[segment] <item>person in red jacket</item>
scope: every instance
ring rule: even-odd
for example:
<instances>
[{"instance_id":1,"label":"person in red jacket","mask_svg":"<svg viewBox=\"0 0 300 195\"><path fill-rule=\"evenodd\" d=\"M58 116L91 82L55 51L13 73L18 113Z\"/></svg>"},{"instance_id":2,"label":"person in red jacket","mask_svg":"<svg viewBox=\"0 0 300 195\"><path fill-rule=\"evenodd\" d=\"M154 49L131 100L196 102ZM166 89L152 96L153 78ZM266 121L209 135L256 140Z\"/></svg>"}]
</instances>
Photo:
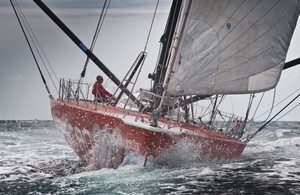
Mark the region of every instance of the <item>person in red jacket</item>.
<instances>
[{"instance_id":1,"label":"person in red jacket","mask_svg":"<svg viewBox=\"0 0 300 195\"><path fill-rule=\"evenodd\" d=\"M99 74L96 78L96 81L93 86L92 93L95 97L95 101L103 102L107 102L109 98L112 98L112 94L111 94L106 90L105 89L102 85L103 81L103 77L100 75Z\"/></svg>"}]
</instances>

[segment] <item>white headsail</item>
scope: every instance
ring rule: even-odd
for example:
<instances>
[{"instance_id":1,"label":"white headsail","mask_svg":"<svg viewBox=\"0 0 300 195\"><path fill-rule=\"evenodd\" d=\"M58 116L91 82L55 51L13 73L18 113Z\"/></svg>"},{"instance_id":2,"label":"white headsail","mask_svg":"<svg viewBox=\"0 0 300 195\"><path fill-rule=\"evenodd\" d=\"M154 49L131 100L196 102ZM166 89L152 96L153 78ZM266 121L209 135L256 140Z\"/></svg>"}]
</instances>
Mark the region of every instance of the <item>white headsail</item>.
<instances>
[{"instance_id":1,"label":"white headsail","mask_svg":"<svg viewBox=\"0 0 300 195\"><path fill-rule=\"evenodd\" d=\"M275 87L280 77L285 61L286 55L294 29L296 25L300 9L300 0L186 0L187 9L181 14L184 21L179 23L183 26L176 29L183 29L177 33L179 41L173 60L171 60L167 89L167 94L172 95L202 95L225 94L238 94L265 91ZM187 10L187 14L184 19L184 16Z\"/></svg>"}]
</instances>

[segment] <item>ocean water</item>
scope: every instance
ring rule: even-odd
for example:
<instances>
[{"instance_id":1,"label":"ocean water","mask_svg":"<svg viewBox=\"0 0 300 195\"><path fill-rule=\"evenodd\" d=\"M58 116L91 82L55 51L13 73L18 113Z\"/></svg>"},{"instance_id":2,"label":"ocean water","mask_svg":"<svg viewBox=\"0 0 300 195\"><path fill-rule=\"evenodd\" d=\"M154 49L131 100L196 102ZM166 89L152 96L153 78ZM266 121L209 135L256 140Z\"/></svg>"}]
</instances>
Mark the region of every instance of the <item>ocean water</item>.
<instances>
[{"instance_id":1,"label":"ocean water","mask_svg":"<svg viewBox=\"0 0 300 195\"><path fill-rule=\"evenodd\" d=\"M279 122L272 124L260 133L249 143L244 152L239 158L231 162L223 163L209 163L189 164L175 163L149 163L144 168L142 162L123 166L117 169L103 169L95 171L86 171L85 163L81 162L66 143L62 135L51 121L0 121L0 194L300 194L300 122Z\"/></svg>"}]
</instances>

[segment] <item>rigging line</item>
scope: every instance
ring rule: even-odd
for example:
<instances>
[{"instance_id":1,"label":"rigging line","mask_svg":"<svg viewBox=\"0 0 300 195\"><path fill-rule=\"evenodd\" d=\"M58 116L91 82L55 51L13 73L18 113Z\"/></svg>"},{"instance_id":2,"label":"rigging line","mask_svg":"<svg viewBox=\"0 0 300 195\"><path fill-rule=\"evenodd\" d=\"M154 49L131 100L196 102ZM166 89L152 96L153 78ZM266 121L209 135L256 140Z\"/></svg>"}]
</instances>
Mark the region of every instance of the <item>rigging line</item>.
<instances>
[{"instance_id":1,"label":"rigging line","mask_svg":"<svg viewBox=\"0 0 300 195\"><path fill-rule=\"evenodd\" d=\"M203 109L200 110L202 110L201 115L203 115L200 117L208 116L206 115L210 114L210 111L208 111L212 103L210 100L211 104L210 102L207 106L199 106ZM206 110L203 111L204 108Z\"/></svg>"},{"instance_id":2,"label":"rigging line","mask_svg":"<svg viewBox=\"0 0 300 195\"><path fill-rule=\"evenodd\" d=\"M44 57L46 61L51 70L57 81L58 83L59 81L59 80L56 75L43 49L35 35L25 16L25 15L22 10L17 1L18 0L14 0L16 5L17 5L19 12L22 16L22 20L25 21L26 25L27 25L29 30L30 30L30 32L34 39L30 38L36 42L39 49L41 50L43 58L41 57L42 62L43 61L45 68L46 68L50 78L51 76L51 75L48 70L46 66L46 62L45 64L43 60ZM53 83L53 79L52 78L53 85L56 87L54 81ZM40 51L37 49L36 49L38 53ZM38 55L42 56L40 54ZM27 30L27 27L26 28Z\"/></svg>"},{"instance_id":3,"label":"rigging line","mask_svg":"<svg viewBox=\"0 0 300 195\"><path fill-rule=\"evenodd\" d=\"M217 115L218 114L220 113L220 110L218 109L220 105L224 100L226 97L226 95L221 95L221 98L216 106L215 111L215 118Z\"/></svg>"},{"instance_id":4,"label":"rigging line","mask_svg":"<svg viewBox=\"0 0 300 195\"><path fill-rule=\"evenodd\" d=\"M103 25L104 21L105 18L111 2L111 0L108 0L110 1L106 4L108 5L105 5L106 3L106 1L103 7L101 14L101 16L99 16L103 19L101 19L101 23L100 23L99 27L95 28L97 29L97 34L96 34L94 43L92 49L94 49L96 43L96 39L97 40ZM103 10L105 10L104 12L103 14Z\"/></svg>"},{"instance_id":5,"label":"rigging line","mask_svg":"<svg viewBox=\"0 0 300 195\"><path fill-rule=\"evenodd\" d=\"M16 0L14 0L14 2L16 6L17 9L16 10L20 16L20 18L25 27L27 32L30 37L31 41L33 44L35 49L38 54L40 59L41 59L42 63L44 66L51 80L53 85L58 93L58 90L54 81L50 73L44 60L44 57L47 61L49 66L52 70L52 71L55 76L57 80L58 82L58 80L44 52L38 41L38 40L35 35L24 14L22 11L21 7L19 5ZM41 55L40 50L41 50L43 55Z\"/></svg>"},{"instance_id":6,"label":"rigging line","mask_svg":"<svg viewBox=\"0 0 300 195\"><path fill-rule=\"evenodd\" d=\"M99 59L94 53L90 51L76 35L58 18L43 2L42 0L33 0L53 22L65 33L82 52L89 56L91 60L95 63L96 66L102 70L104 74L108 76L118 87L119 84L121 89L122 87L123 92L130 97L132 101L133 101L139 106L144 107L138 99L126 88L124 86L121 82L116 76L116 75L112 73L110 69L108 69L106 65L101 61Z\"/></svg>"},{"instance_id":7,"label":"rigging line","mask_svg":"<svg viewBox=\"0 0 300 195\"><path fill-rule=\"evenodd\" d=\"M111 82L112 81L108 78L107 78L104 84L105 88L109 86ZM117 85L117 87L118 87L118 86Z\"/></svg>"},{"instance_id":8,"label":"rigging line","mask_svg":"<svg viewBox=\"0 0 300 195\"><path fill-rule=\"evenodd\" d=\"M260 105L263 98L265 94L265 93L264 91L260 99L255 111L253 115L251 120L253 120Z\"/></svg>"},{"instance_id":9,"label":"rigging line","mask_svg":"<svg viewBox=\"0 0 300 195\"><path fill-rule=\"evenodd\" d=\"M159 0L158 0L156 4L156 5L152 19L150 27L147 38L144 49L143 53L146 53L147 48L148 44L152 29L154 22L158 7L159 3ZM132 93L134 89L134 88L139 77L143 66L144 64L144 60L143 60L138 72L138 73L135 79L134 84L131 90ZM158 65L158 62L157 63Z\"/></svg>"},{"instance_id":10,"label":"rigging line","mask_svg":"<svg viewBox=\"0 0 300 195\"><path fill-rule=\"evenodd\" d=\"M286 100L294 94L300 90L300 88L299 88L285 98L273 106L275 107L282 103L282 102ZM270 109L266 111L257 117L258 119L260 117L269 111L270 111Z\"/></svg>"},{"instance_id":11,"label":"rigging line","mask_svg":"<svg viewBox=\"0 0 300 195\"><path fill-rule=\"evenodd\" d=\"M300 93L295 97L285 106L276 114L268 121L263 125L255 132L249 136L249 139L251 139L259 132L263 129L276 117L284 110L292 103L298 98L300 97Z\"/></svg>"},{"instance_id":12,"label":"rigging line","mask_svg":"<svg viewBox=\"0 0 300 195\"><path fill-rule=\"evenodd\" d=\"M140 74L143 66L144 65L145 57L141 63L141 67L140 65L139 70L136 77L134 82L132 83L134 83L130 91L132 94L135 87ZM127 104L129 100L129 98L127 98L125 106L126 104L127 106ZM144 53L146 53L145 51Z\"/></svg>"},{"instance_id":13,"label":"rigging line","mask_svg":"<svg viewBox=\"0 0 300 195\"><path fill-rule=\"evenodd\" d=\"M211 116L209 121L208 124L209 125L213 125L211 124L215 121L213 121L215 117L217 107L218 97L220 95L216 95L214 102L214 104L212 110Z\"/></svg>"},{"instance_id":14,"label":"rigging line","mask_svg":"<svg viewBox=\"0 0 300 195\"><path fill-rule=\"evenodd\" d=\"M110 4L111 0L109 0L108 5L107 2L107 0L106 0L103 5L103 7L98 21L94 35L90 48L90 49L92 52L94 48L99 35L100 31L102 27L103 23L105 17ZM89 57L87 57L85 63L83 70L81 74L81 78L83 78L85 75L87 66L89 62ZM106 3L107 5L106 7Z\"/></svg>"},{"instance_id":15,"label":"rigging line","mask_svg":"<svg viewBox=\"0 0 300 195\"><path fill-rule=\"evenodd\" d=\"M293 110L299 106L300 104L299 102L297 105L296 105L292 108L286 113L282 116L273 122L276 122L288 114Z\"/></svg>"},{"instance_id":16,"label":"rigging line","mask_svg":"<svg viewBox=\"0 0 300 195\"><path fill-rule=\"evenodd\" d=\"M20 15L21 13L23 24L25 21L27 31L31 33L30 35L32 42L37 44L37 47L35 44L35 47L48 73L49 77L51 77L51 75L48 70L43 58L45 58L46 61L51 70L57 81L58 83L59 81L59 80L56 75L56 74L51 65L43 49L34 33L29 23L26 18L24 13L23 13L21 8L17 2L17 0L14 0L16 5L17 5L19 12ZM54 86L56 87L54 82L53 81L52 77L51 79L52 81ZM40 54L39 51L40 50L43 55ZM38 47L39 49L39 50L37 49Z\"/></svg>"},{"instance_id":17,"label":"rigging line","mask_svg":"<svg viewBox=\"0 0 300 195\"><path fill-rule=\"evenodd\" d=\"M147 47L150 36L152 29L155 18L157 11L159 3L159 0L157 0L156 8L155 9L152 20L148 34L144 49L144 53L145 52Z\"/></svg>"},{"instance_id":18,"label":"rigging line","mask_svg":"<svg viewBox=\"0 0 300 195\"><path fill-rule=\"evenodd\" d=\"M107 1L108 0L105 0L104 5L103 3L103 8L102 8L100 16L97 24L93 39L90 47L90 51L93 51L94 48L99 35L100 31L102 27L103 23L105 17L110 4L111 0L109 0L109 2L107 6L106 7ZM89 62L89 57L87 56L84 66L84 67L80 75L80 78L77 85L77 88L75 92L75 95L78 99L79 93L80 85L84 77L85 77L87 66Z\"/></svg>"},{"instance_id":19,"label":"rigging line","mask_svg":"<svg viewBox=\"0 0 300 195\"><path fill-rule=\"evenodd\" d=\"M234 107L233 103L232 96L230 96L230 101L231 105L232 113L234 113Z\"/></svg>"},{"instance_id":20,"label":"rigging line","mask_svg":"<svg viewBox=\"0 0 300 195\"><path fill-rule=\"evenodd\" d=\"M133 91L135 86L140 75L142 68L144 64L145 58L144 59L139 69L138 73L134 82L134 84L131 90L132 93Z\"/></svg>"},{"instance_id":21,"label":"rigging line","mask_svg":"<svg viewBox=\"0 0 300 195\"><path fill-rule=\"evenodd\" d=\"M276 92L276 88L274 88L273 99L271 108L268 116L267 117L262 123L267 121L271 115L274 107L275 101Z\"/></svg>"},{"instance_id":22,"label":"rigging line","mask_svg":"<svg viewBox=\"0 0 300 195\"><path fill-rule=\"evenodd\" d=\"M145 45L143 52L145 53L146 51L149 40L151 33L154 22L156 15L159 3L159 0L157 0L157 1L154 13L152 19L149 31L147 37ZM132 93L133 91L135 86L141 72L141 70L144 64L144 59L139 69L139 71L137 75L133 86L131 90Z\"/></svg>"},{"instance_id":23,"label":"rigging line","mask_svg":"<svg viewBox=\"0 0 300 195\"><path fill-rule=\"evenodd\" d=\"M253 99L254 101L255 94L251 94L249 99L247 111L243 122L243 128L245 129L249 115L251 107L252 107Z\"/></svg>"},{"instance_id":24,"label":"rigging line","mask_svg":"<svg viewBox=\"0 0 300 195\"><path fill-rule=\"evenodd\" d=\"M16 16L21 28L26 40L30 50L33 56L35 62L37 66L39 72L44 84L47 91L50 99L53 99L53 96L52 96L48 87L45 79L40 68L37 60L30 43L25 31L25 30L21 22L17 12L15 8L14 3L10 0L10 2L12 6Z\"/></svg>"}]
</instances>

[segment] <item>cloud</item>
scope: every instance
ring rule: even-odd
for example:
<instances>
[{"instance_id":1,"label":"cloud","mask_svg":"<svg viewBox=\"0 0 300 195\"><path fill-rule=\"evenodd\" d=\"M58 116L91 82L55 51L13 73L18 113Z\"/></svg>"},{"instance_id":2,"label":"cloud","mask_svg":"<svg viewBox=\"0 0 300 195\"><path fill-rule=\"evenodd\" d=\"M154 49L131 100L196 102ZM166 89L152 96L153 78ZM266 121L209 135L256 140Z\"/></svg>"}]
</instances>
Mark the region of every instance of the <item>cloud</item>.
<instances>
[{"instance_id":1,"label":"cloud","mask_svg":"<svg viewBox=\"0 0 300 195\"><path fill-rule=\"evenodd\" d=\"M99 2L99 0L89 0L88 2L80 0L63 0L65 1L57 0L42 1L48 7L56 14L62 17L77 17L99 16L104 5L104 1ZM108 15L112 17L116 16L129 15L138 15L153 14L156 6L156 1L150 0L133 0L129 1L119 0L115 0L110 2L109 6ZM22 9L22 10L27 17L40 17L42 12L40 9L37 9L37 5L32 1L18 0L17 3ZM12 14L13 13L10 2L6 1L7 2L0 2L0 15ZM159 3L159 8L156 13L166 13L169 11L170 3L171 1L164 0Z\"/></svg>"},{"instance_id":2,"label":"cloud","mask_svg":"<svg viewBox=\"0 0 300 195\"><path fill-rule=\"evenodd\" d=\"M11 79L18 81L24 81L28 79L21 74L19 74L17 75Z\"/></svg>"}]
</instances>

